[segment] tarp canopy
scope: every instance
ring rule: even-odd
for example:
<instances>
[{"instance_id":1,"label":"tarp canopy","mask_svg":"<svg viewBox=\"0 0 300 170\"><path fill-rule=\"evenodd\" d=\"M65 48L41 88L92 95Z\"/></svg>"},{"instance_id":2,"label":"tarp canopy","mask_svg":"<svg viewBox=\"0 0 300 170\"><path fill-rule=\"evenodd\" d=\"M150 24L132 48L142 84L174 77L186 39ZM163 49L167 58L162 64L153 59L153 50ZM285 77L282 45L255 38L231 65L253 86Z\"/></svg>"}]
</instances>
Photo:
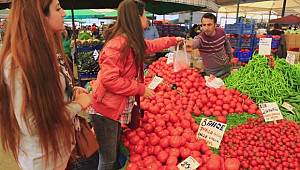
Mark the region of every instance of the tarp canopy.
<instances>
[{"instance_id":1,"label":"tarp canopy","mask_svg":"<svg viewBox=\"0 0 300 170\"><path fill-rule=\"evenodd\" d=\"M277 13L277 14L281 14L281 13L283 6L283 1L285 0L275 0L271 1L266 1L258 2L246 3L240 4L239 11L240 12L244 13L251 12L270 11L273 11ZM300 1L298 0L287 0L286 3L286 13L300 13ZM220 13L236 13L237 11L237 6L236 4L234 5L223 6L217 11Z\"/></svg>"},{"instance_id":2,"label":"tarp canopy","mask_svg":"<svg viewBox=\"0 0 300 170\"><path fill-rule=\"evenodd\" d=\"M212 11L216 11L218 10L218 6L213 2L209 0L144 0L146 3L146 10L152 13L159 14L165 14L184 11L199 11L202 9L208 9ZM64 0L60 2L62 3L61 4L64 9L92 9L117 8L119 3L123 0Z\"/></svg>"},{"instance_id":3,"label":"tarp canopy","mask_svg":"<svg viewBox=\"0 0 300 170\"><path fill-rule=\"evenodd\" d=\"M206 10L217 12L219 6L212 1L210 0L142 0L146 2L146 8L149 12L157 14L165 14L184 11L199 11L203 9L208 9ZM64 0L60 1L61 6L65 9L94 9L117 8L119 3L123 0ZM9 2L12 0L0 0L0 8L8 8L9 6Z\"/></svg>"},{"instance_id":4,"label":"tarp canopy","mask_svg":"<svg viewBox=\"0 0 300 170\"><path fill-rule=\"evenodd\" d=\"M207 11L217 12L219 7L213 1L207 0L145 0L146 4L146 8L149 12L161 15L166 14L179 12L188 11L200 11L205 9Z\"/></svg>"},{"instance_id":5,"label":"tarp canopy","mask_svg":"<svg viewBox=\"0 0 300 170\"><path fill-rule=\"evenodd\" d=\"M118 4L123 0L63 0L59 2L64 9L95 9L112 8L117 8L118 6Z\"/></svg>"},{"instance_id":6,"label":"tarp canopy","mask_svg":"<svg viewBox=\"0 0 300 170\"><path fill-rule=\"evenodd\" d=\"M74 10L74 18L77 19L95 18L104 18L104 15L102 13L94 11L95 10L83 9L81 10ZM72 15L71 10L65 10L66 14L65 20L66 19L71 19L72 17Z\"/></svg>"},{"instance_id":7,"label":"tarp canopy","mask_svg":"<svg viewBox=\"0 0 300 170\"><path fill-rule=\"evenodd\" d=\"M290 15L288 16L276 19L270 20L270 23L287 24L300 24L300 17L298 17L294 15Z\"/></svg>"},{"instance_id":8,"label":"tarp canopy","mask_svg":"<svg viewBox=\"0 0 300 170\"><path fill-rule=\"evenodd\" d=\"M118 11L115 9L90 9L92 10L102 15L103 15L102 19L107 19L116 18L118 15ZM148 12L146 12L146 16L148 17L152 17L153 14ZM75 14L76 16L76 12L74 12ZM75 11L77 11L76 9Z\"/></svg>"}]
</instances>

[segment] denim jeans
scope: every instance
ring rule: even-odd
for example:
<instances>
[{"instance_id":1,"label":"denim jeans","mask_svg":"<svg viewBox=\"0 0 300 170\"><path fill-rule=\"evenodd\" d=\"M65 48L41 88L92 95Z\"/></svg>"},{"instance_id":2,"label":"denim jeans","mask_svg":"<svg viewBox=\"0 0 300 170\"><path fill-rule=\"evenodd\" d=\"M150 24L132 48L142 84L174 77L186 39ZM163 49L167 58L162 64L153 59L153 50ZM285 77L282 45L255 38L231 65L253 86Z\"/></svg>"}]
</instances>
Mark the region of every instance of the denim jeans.
<instances>
[{"instance_id":1,"label":"denim jeans","mask_svg":"<svg viewBox=\"0 0 300 170\"><path fill-rule=\"evenodd\" d=\"M98 170L116 170L117 168L117 159L118 149L121 139L121 124L118 122L100 115L91 115L92 117L92 122L100 148L99 151L99 159Z\"/></svg>"}]
</instances>

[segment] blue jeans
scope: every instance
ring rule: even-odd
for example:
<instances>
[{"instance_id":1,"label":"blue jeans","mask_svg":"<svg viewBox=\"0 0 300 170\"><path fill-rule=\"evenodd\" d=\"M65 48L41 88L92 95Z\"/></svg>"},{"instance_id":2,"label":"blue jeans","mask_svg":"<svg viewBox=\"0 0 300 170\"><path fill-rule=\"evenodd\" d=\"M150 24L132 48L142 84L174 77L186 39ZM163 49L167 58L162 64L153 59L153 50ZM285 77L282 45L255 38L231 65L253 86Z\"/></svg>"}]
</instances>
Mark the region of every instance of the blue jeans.
<instances>
[{"instance_id":1,"label":"blue jeans","mask_svg":"<svg viewBox=\"0 0 300 170\"><path fill-rule=\"evenodd\" d=\"M121 124L117 121L98 115L91 115L92 119L92 122L100 148L99 151L99 159L98 170L116 170L117 168L117 163L118 149L121 139Z\"/></svg>"}]
</instances>

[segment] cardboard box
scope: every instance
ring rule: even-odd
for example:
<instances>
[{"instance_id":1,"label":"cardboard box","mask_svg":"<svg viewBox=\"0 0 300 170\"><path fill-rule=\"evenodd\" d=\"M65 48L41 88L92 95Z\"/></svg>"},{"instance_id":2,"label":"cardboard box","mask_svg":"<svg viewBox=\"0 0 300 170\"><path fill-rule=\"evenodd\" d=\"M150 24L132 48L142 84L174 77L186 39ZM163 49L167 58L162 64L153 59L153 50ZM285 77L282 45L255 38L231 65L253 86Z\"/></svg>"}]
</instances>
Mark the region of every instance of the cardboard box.
<instances>
[{"instance_id":1,"label":"cardboard box","mask_svg":"<svg viewBox=\"0 0 300 170\"><path fill-rule=\"evenodd\" d=\"M300 63L300 52L288 51L287 50L287 54L286 61L291 64L295 64Z\"/></svg>"},{"instance_id":2,"label":"cardboard box","mask_svg":"<svg viewBox=\"0 0 300 170\"><path fill-rule=\"evenodd\" d=\"M287 49L296 48L300 48L300 34L286 34L285 37L286 41Z\"/></svg>"}]
</instances>

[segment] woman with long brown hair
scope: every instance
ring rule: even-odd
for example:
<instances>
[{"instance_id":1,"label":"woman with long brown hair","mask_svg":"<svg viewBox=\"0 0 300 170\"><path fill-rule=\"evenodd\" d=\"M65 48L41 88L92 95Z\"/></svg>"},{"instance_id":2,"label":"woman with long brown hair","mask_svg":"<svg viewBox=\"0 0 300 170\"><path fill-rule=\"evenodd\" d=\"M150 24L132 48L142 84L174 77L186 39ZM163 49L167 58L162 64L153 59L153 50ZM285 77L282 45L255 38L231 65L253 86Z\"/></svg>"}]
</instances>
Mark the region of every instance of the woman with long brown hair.
<instances>
[{"instance_id":1,"label":"woman with long brown hair","mask_svg":"<svg viewBox=\"0 0 300 170\"><path fill-rule=\"evenodd\" d=\"M183 41L183 38L177 37L166 37L153 40L144 40L143 31L147 26L147 19L145 15L145 5L142 1L136 0L123 0L118 7L118 17L116 22L110 30L110 34L107 34L106 44L102 50L99 61L101 69L98 74L98 76L94 87L96 88L94 93L93 106L96 114L93 114L93 122L97 138L101 146L99 152L99 161L98 170L112 170L117 169L115 164L116 162L118 146L120 139L121 123L126 124L130 122L133 105L135 101L135 96L143 96L148 97L154 95L154 93L151 89L147 88L143 82L143 66L145 54L148 54L158 52L175 45L179 42Z\"/></svg>"},{"instance_id":2,"label":"woman with long brown hair","mask_svg":"<svg viewBox=\"0 0 300 170\"><path fill-rule=\"evenodd\" d=\"M21 168L25 170L48 170L59 169L63 170L66 166L72 149L74 145L74 132L72 122L74 115L89 105L91 100L89 95L82 89L77 90L74 101L71 100L73 91L72 81L63 52L60 35L64 29L64 25L63 21L65 14L64 10L60 6L58 0L17 0L12 2L6 34L0 56L0 131L2 146L7 151L11 151L14 157L18 162Z\"/></svg>"}]
</instances>

